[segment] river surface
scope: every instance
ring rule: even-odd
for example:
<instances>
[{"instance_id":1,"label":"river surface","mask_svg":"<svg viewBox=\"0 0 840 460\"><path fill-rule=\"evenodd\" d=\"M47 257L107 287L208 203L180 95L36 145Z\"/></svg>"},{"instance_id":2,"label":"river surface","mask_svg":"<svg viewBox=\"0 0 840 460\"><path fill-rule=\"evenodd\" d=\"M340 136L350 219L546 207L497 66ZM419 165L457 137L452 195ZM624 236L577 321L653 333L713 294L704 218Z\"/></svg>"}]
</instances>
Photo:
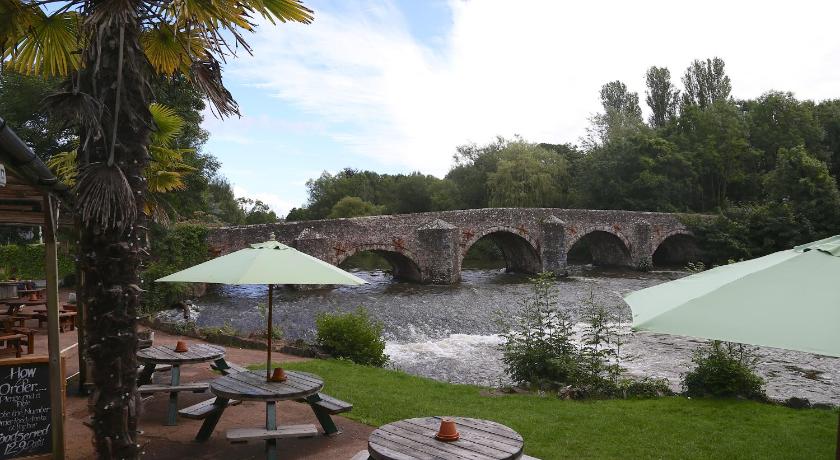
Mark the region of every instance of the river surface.
<instances>
[{"instance_id":1,"label":"river surface","mask_svg":"<svg viewBox=\"0 0 840 460\"><path fill-rule=\"evenodd\" d=\"M303 291L275 289L274 321L283 329L285 338L314 341L315 315L321 312L350 311L361 305L384 324L384 334L392 366L410 373L448 382L496 386L509 384L498 347L501 342L497 320L500 315L510 317L520 310L522 300L533 292L525 277L496 270L464 270L461 283L449 286L421 285L393 281L387 273L375 270L353 272L371 283L365 286ZM684 271L657 271L646 273L578 267L570 277L557 281L561 307L576 316L583 302L591 296L596 303L615 309L623 320L622 364L629 375L667 378L674 390L679 390L680 376L691 368L691 354L705 341L682 337L647 333L629 333L630 310L621 297L632 291L684 276ZM771 398L781 400L793 397L807 398L813 403L840 404L840 359L769 348L758 348L758 372L767 380L766 391ZM258 304L266 302L267 288L260 286L226 286L213 287L204 297L197 300L190 315L198 327L229 325L243 334L266 329ZM182 314L170 312L162 315L177 318Z\"/></svg>"}]
</instances>

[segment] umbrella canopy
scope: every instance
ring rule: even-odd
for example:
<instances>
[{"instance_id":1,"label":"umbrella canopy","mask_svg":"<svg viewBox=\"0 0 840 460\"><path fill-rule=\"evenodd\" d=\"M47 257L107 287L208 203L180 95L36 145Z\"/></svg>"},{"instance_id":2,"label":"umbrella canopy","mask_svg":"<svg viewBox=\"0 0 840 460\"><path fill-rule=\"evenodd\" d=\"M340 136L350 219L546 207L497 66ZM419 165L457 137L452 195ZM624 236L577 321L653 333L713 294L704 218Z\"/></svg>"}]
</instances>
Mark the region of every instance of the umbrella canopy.
<instances>
[{"instance_id":1,"label":"umbrella canopy","mask_svg":"<svg viewBox=\"0 0 840 460\"><path fill-rule=\"evenodd\" d=\"M840 236L835 236L756 259L719 267L687 277L631 293L624 298L633 311L633 330L658 332L789 349L836 357L840 357ZM840 460L840 424L838 424L836 459Z\"/></svg>"},{"instance_id":2,"label":"umbrella canopy","mask_svg":"<svg viewBox=\"0 0 840 460\"><path fill-rule=\"evenodd\" d=\"M840 357L840 235L755 259L719 267L680 279L631 293L624 298L633 311L633 330L658 332L774 347Z\"/></svg>"},{"instance_id":3,"label":"umbrella canopy","mask_svg":"<svg viewBox=\"0 0 840 460\"><path fill-rule=\"evenodd\" d=\"M234 284L268 284L267 335L267 380L271 379L272 372L271 365L272 337L273 285L278 284L323 285L329 284L354 285L367 284L364 280L326 262L296 250L276 241L273 232L268 241L251 245L251 247L222 256L156 280L156 282L192 282Z\"/></svg>"},{"instance_id":4,"label":"umbrella canopy","mask_svg":"<svg viewBox=\"0 0 840 460\"><path fill-rule=\"evenodd\" d=\"M335 266L285 245L274 240L273 233L270 240L208 261L156 280L158 282L193 282L235 284L328 284L357 285L366 284L366 281Z\"/></svg>"}]
</instances>

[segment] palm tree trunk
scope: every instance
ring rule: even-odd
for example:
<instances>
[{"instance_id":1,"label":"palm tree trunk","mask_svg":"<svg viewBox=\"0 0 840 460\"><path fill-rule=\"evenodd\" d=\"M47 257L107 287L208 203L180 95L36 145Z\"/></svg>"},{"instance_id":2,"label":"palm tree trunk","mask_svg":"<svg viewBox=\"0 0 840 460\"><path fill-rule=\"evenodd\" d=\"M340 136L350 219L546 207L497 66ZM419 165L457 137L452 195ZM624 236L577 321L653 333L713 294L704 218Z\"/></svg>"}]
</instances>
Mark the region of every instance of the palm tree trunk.
<instances>
[{"instance_id":1,"label":"palm tree trunk","mask_svg":"<svg viewBox=\"0 0 840 460\"><path fill-rule=\"evenodd\" d=\"M137 440L137 416L139 398L137 392L136 323L140 292L139 268L145 244L143 206L146 185L142 173L148 162L148 151L151 116L148 110L150 99L147 82L147 61L139 45L139 22L134 12L118 18L108 12L92 34L93 42L84 57L85 65L78 75L79 90L91 95L102 105L101 130L82 128L80 135L80 168L95 164L107 164L110 158L126 178L134 200L128 199L124 206L136 206L138 219L132 225L124 227L120 225L104 226L89 222L81 227L79 263L84 274L83 294L88 313L85 323L89 346L87 352L93 364L94 442L99 459L138 459L140 450Z\"/></svg>"}]
</instances>

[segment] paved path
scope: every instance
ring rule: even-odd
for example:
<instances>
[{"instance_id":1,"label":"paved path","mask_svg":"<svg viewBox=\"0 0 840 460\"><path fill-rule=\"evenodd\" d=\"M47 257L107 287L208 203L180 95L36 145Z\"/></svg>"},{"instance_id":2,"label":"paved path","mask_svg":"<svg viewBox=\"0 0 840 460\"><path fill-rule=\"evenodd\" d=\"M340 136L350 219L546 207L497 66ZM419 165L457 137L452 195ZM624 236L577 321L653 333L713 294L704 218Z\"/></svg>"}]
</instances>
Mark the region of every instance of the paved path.
<instances>
[{"instance_id":1,"label":"paved path","mask_svg":"<svg viewBox=\"0 0 840 460\"><path fill-rule=\"evenodd\" d=\"M194 442L194 436L203 422L181 419L176 427L164 427L160 422L165 416L167 395L161 394L148 401L140 419L140 428L145 432L138 440L145 448L144 459L217 459L221 460L240 459L265 459L264 444L260 442L231 445L225 438L226 431L231 428L246 426L257 426L264 422L265 403L244 401L241 405L228 408L209 440L203 443ZM339 416L332 416L344 433L333 437L318 436L313 438L284 440L284 459L348 459L367 446L367 439L374 428ZM68 460L77 460L95 458L91 442L91 430L81 423L88 415L87 398L67 397L67 429L66 433ZM289 401L278 402L277 410L282 414L283 424L304 424L313 422L312 410L308 405ZM226 347L226 359L237 364L244 365L265 362L265 351ZM182 368L182 378L186 381L206 381L218 376L210 370L209 366L193 365ZM207 394L183 393L181 406L185 407L211 397ZM180 338L156 330L155 344L175 343ZM304 358L273 352L273 359L278 362L302 361ZM201 343L197 339L180 337L190 343ZM167 373L160 373L157 378L168 379Z\"/></svg>"}]
</instances>

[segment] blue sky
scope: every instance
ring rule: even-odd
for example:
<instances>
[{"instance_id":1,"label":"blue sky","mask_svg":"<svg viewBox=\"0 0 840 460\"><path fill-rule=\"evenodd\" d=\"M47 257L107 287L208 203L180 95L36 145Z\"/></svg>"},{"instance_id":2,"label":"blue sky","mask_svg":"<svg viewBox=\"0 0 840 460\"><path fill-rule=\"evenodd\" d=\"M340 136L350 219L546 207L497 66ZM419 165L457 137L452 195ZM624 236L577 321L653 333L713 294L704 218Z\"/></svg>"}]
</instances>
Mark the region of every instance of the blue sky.
<instances>
[{"instance_id":1,"label":"blue sky","mask_svg":"<svg viewBox=\"0 0 840 460\"><path fill-rule=\"evenodd\" d=\"M490 142L496 135L521 135L532 141L577 142L584 133L590 116L598 110L598 90L604 82L620 78L644 100L644 72L649 65L668 66L678 87L679 77L692 59L719 56L726 60L735 97L754 97L769 89L788 90L803 98L821 99L840 97L836 84L840 79L840 40L833 23L840 10L837 1L761 2L707 1L702 10L666 0L572 2L525 0L470 0L334 1L304 0L316 16L314 24L262 24L250 38L255 56L242 55L225 66L225 82L240 104L243 118L219 120L206 113L204 126L212 135L205 149L222 160L221 173L233 183L236 193L264 200L281 214L306 202L305 180L347 167L389 172L421 172L443 176L447 171L457 144Z\"/></svg>"}]
</instances>

